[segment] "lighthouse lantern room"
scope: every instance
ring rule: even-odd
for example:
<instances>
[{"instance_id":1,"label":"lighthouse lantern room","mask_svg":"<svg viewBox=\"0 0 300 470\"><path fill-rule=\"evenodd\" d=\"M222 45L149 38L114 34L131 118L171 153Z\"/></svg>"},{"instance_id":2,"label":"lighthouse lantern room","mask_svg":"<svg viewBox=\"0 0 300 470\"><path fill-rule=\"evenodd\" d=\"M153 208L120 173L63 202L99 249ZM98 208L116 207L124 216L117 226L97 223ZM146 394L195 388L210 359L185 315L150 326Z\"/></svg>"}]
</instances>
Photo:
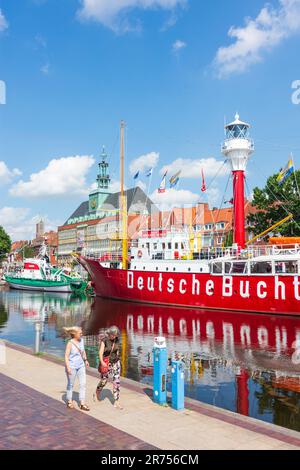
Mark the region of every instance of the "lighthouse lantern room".
<instances>
[{"instance_id":1,"label":"lighthouse lantern room","mask_svg":"<svg viewBox=\"0 0 300 470\"><path fill-rule=\"evenodd\" d=\"M235 117L235 121L225 126L225 140L222 146L222 152L230 165L233 177L233 190L234 212L234 243L241 249L245 249L245 172L249 158L254 151L254 145L249 133L250 125L241 121L238 113Z\"/></svg>"}]
</instances>

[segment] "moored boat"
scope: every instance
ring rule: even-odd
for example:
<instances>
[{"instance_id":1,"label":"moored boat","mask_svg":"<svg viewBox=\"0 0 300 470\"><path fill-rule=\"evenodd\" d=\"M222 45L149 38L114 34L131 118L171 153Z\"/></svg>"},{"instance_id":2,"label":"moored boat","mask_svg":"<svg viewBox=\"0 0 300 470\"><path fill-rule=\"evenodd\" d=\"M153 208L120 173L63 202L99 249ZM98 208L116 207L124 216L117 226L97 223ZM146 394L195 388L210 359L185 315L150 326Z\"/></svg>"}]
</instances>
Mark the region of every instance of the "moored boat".
<instances>
[{"instance_id":1,"label":"moored boat","mask_svg":"<svg viewBox=\"0 0 300 470\"><path fill-rule=\"evenodd\" d=\"M49 292L70 293L83 292L87 287L87 282L78 275L78 274L67 272L62 268L55 268L50 264L48 255L47 254L47 246L43 244L38 257L25 259L21 266L8 266L4 275L4 279L12 289Z\"/></svg>"}]
</instances>

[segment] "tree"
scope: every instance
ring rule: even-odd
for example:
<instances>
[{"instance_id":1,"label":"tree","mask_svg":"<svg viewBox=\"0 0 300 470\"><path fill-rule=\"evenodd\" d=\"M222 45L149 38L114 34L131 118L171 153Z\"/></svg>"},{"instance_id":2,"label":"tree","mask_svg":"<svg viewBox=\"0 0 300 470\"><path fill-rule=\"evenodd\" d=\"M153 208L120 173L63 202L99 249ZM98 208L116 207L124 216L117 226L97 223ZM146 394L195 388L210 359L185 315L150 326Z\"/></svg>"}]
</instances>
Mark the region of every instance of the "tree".
<instances>
[{"instance_id":1,"label":"tree","mask_svg":"<svg viewBox=\"0 0 300 470\"><path fill-rule=\"evenodd\" d=\"M11 247L11 240L9 236L5 231L1 225L0 228L0 262L3 260L10 251Z\"/></svg>"},{"instance_id":2,"label":"tree","mask_svg":"<svg viewBox=\"0 0 300 470\"><path fill-rule=\"evenodd\" d=\"M25 245L24 246L22 249L22 255L24 259L27 258L31 258L35 257L35 253L34 249L31 246Z\"/></svg>"},{"instance_id":3,"label":"tree","mask_svg":"<svg viewBox=\"0 0 300 470\"><path fill-rule=\"evenodd\" d=\"M300 196L299 192L300 182L300 171L297 171L292 175L280 186L277 181L277 174L268 178L266 185L263 189L255 188L252 204L259 212L248 216L248 221L255 235L258 235L268 229L273 225L287 217L290 212L294 218L275 229L274 234L289 237L300 236Z\"/></svg>"},{"instance_id":4,"label":"tree","mask_svg":"<svg viewBox=\"0 0 300 470\"><path fill-rule=\"evenodd\" d=\"M232 247L233 245L233 232L232 230L228 232L225 238L224 245L226 247Z\"/></svg>"}]
</instances>

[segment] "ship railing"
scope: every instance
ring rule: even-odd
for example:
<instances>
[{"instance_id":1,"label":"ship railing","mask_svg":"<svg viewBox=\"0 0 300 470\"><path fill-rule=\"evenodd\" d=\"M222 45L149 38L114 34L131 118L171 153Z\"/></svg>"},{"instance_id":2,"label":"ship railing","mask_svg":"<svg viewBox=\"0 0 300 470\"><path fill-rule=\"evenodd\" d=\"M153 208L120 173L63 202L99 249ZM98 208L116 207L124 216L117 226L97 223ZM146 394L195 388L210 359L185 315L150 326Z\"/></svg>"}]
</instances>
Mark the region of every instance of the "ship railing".
<instances>
[{"instance_id":1,"label":"ship railing","mask_svg":"<svg viewBox=\"0 0 300 470\"><path fill-rule=\"evenodd\" d=\"M84 253L84 257L85 256L90 259L95 260L102 262L121 262L122 260L122 253L120 252L88 252L88 251Z\"/></svg>"},{"instance_id":2,"label":"ship railing","mask_svg":"<svg viewBox=\"0 0 300 470\"><path fill-rule=\"evenodd\" d=\"M236 247L203 247L200 251L195 251L191 254L189 250L173 250L155 251L150 254L150 259L155 260L176 261L193 259L194 260L201 260L212 261L219 258L237 259L244 260L265 256L274 257L290 255L296 256L300 254L300 245L293 245L289 246L285 245L263 245L259 246L248 246L245 250L241 250ZM84 254L87 258L97 260L103 262L122 262L122 253L119 251L99 252L91 251L93 252L85 251ZM128 260L131 257L130 248L128 254Z\"/></svg>"},{"instance_id":3,"label":"ship railing","mask_svg":"<svg viewBox=\"0 0 300 470\"><path fill-rule=\"evenodd\" d=\"M300 245L277 245L255 246L249 246L246 253L247 257L251 257L268 256L272 257L292 255L296 256L300 254Z\"/></svg>"}]
</instances>

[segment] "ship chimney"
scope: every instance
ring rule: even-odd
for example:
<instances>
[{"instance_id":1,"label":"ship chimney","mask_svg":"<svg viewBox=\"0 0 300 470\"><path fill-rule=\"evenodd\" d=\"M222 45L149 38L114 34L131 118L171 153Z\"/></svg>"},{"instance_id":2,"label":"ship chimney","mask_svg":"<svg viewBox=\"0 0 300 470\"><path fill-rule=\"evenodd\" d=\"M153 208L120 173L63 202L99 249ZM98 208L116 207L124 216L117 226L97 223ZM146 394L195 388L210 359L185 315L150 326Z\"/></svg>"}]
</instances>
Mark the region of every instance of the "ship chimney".
<instances>
[{"instance_id":1,"label":"ship chimney","mask_svg":"<svg viewBox=\"0 0 300 470\"><path fill-rule=\"evenodd\" d=\"M249 133L250 125L241 121L239 116L237 113L233 122L225 126L225 140L222 146L222 152L229 163L231 167L233 178L234 223L234 242L238 247L240 249L244 249L246 241L245 238L245 172L249 158L254 151L254 145Z\"/></svg>"}]
</instances>

